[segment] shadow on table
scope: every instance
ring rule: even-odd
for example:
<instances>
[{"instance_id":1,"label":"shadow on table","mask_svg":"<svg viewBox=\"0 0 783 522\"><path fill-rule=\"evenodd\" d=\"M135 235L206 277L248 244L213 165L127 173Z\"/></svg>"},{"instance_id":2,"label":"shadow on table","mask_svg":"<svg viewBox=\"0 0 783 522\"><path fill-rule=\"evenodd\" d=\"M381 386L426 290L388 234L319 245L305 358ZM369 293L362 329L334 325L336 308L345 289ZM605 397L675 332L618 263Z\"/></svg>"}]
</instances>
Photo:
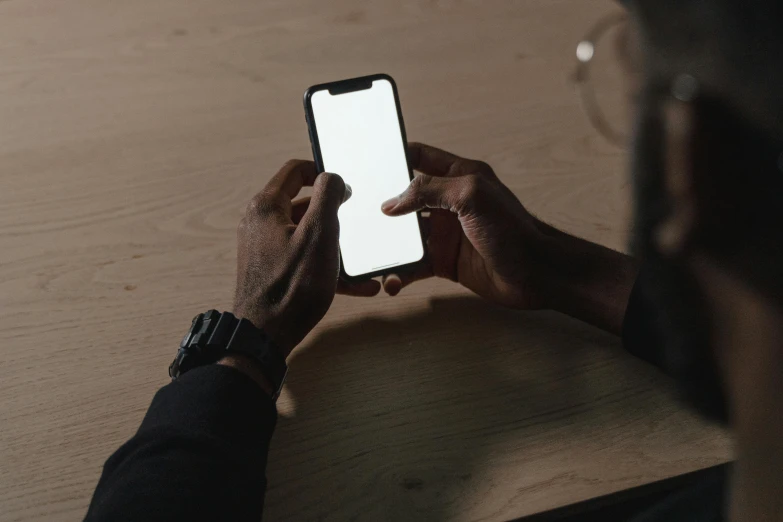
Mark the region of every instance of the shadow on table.
<instances>
[{"instance_id":1,"label":"shadow on table","mask_svg":"<svg viewBox=\"0 0 783 522\"><path fill-rule=\"evenodd\" d=\"M396 320L364 319L325 331L292 357L287 391L296 403L294 416L280 417L270 456L266 520L450 520L468 505L480 502L487 488L481 473L490 466L507 465L509 456L520 473L541 474L541 470L525 470L523 457L531 447L540 455L551 441L573 438L581 430L601 430L601 420L584 413L601 400L603 410L623 407L620 398L630 386L607 360L619 357L616 338L560 315L547 312L517 312L498 308L476 298L459 297L433 300L429 310ZM500 444L513 447L513 456L492 450Z\"/></svg>"}]
</instances>

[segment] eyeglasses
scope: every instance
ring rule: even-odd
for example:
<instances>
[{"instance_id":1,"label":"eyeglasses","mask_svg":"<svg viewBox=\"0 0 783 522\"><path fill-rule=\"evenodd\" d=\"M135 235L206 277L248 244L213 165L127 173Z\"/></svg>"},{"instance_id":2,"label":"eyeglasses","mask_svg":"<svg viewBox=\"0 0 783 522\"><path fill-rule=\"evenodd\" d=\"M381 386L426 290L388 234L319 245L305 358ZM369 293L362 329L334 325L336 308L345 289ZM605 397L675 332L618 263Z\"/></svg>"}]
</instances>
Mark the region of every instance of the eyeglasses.
<instances>
[{"instance_id":1,"label":"eyeglasses","mask_svg":"<svg viewBox=\"0 0 783 522\"><path fill-rule=\"evenodd\" d=\"M613 12L599 20L578 44L576 50L577 66L573 78L581 100L583 108L591 124L610 142L620 147L625 147L629 141L632 110L627 83L633 72L630 27L628 16L625 12Z\"/></svg>"}]
</instances>

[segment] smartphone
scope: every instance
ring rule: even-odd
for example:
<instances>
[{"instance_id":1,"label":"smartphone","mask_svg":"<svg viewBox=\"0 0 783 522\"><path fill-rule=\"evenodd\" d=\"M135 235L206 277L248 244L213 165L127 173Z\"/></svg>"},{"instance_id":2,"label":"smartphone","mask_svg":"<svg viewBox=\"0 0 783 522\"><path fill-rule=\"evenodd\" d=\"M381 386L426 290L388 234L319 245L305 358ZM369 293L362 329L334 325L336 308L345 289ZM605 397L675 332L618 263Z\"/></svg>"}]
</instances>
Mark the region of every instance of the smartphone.
<instances>
[{"instance_id":1,"label":"smartphone","mask_svg":"<svg viewBox=\"0 0 783 522\"><path fill-rule=\"evenodd\" d=\"M389 75L378 74L312 86L305 92L304 99L306 118L316 166L319 172L332 172L340 175L352 189L352 196L338 211L340 226L341 277L350 280L360 280L386 274L414 270L424 259L424 245L419 212L395 218L382 213L381 204L386 200L403 192L413 178L407 156L407 143L396 84Z\"/></svg>"}]
</instances>

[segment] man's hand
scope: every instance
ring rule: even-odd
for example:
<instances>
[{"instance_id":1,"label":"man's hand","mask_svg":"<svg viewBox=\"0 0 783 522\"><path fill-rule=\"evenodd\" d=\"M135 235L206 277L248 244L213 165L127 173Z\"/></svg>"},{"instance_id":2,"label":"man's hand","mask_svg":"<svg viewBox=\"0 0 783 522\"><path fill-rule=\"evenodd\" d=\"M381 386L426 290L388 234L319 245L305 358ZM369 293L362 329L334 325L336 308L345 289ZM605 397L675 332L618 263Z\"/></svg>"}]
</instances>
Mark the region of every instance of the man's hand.
<instances>
[{"instance_id":1,"label":"man's hand","mask_svg":"<svg viewBox=\"0 0 783 522\"><path fill-rule=\"evenodd\" d=\"M330 306L336 292L352 295L371 296L379 292L380 284L373 280L348 284L339 280L339 237L338 208L352 193L337 174L325 173L318 174L312 161L292 160L285 164L262 191L252 198L238 229L238 257L237 282L234 312L237 317L246 318L263 330L278 346L286 357L293 349L322 318ZM313 186L313 197L293 201L303 186Z\"/></svg>"},{"instance_id":2,"label":"man's hand","mask_svg":"<svg viewBox=\"0 0 783 522\"><path fill-rule=\"evenodd\" d=\"M429 263L416 273L392 275L384 279L384 289L393 296L411 282L434 275L456 281L479 295L497 303L514 308L552 308L614 333L620 332L629 295L636 277L638 264L634 259L599 245L566 234L534 218L485 163L461 158L447 152L422 144L410 144L409 149L412 167L421 172L400 196L384 203L382 209L387 215L396 216L424 209L432 209L429 219L425 220Z\"/></svg>"},{"instance_id":3,"label":"man's hand","mask_svg":"<svg viewBox=\"0 0 783 522\"><path fill-rule=\"evenodd\" d=\"M421 172L401 195L384 203L381 210L388 215L397 216L424 209L432 209L426 229L429 263L416 273L387 276L384 280L384 289L391 295L397 294L401 289L414 281L434 275L454 280L488 300L514 308L539 308L545 306L537 266L540 262L536 244L540 237L539 222L527 211L516 197L497 177L490 166L483 162L466 159L427 145L412 143L408 149L412 168Z\"/></svg>"}]
</instances>

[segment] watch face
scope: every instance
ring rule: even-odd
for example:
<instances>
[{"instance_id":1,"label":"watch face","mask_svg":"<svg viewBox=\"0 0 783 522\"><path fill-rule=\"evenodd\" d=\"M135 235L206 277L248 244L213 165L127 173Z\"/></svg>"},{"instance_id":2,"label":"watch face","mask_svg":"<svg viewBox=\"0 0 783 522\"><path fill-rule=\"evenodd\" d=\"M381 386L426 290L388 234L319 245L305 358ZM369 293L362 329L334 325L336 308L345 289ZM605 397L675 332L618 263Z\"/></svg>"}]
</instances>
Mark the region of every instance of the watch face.
<instances>
[{"instance_id":1,"label":"watch face","mask_svg":"<svg viewBox=\"0 0 783 522\"><path fill-rule=\"evenodd\" d=\"M202 322L203 314L199 314L193 318L190 328L183 338L180 344L180 348L184 348L188 346L194 333L198 331L200 327Z\"/></svg>"},{"instance_id":2,"label":"watch face","mask_svg":"<svg viewBox=\"0 0 783 522\"><path fill-rule=\"evenodd\" d=\"M176 379L180 374L181 365L184 357L185 357L185 353L183 349L180 349L177 354L177 355L170 365L169 368L169 375L172 379Z\"/></svg>"},{"instance_id":3,"label":"watch face","mask_svg":"<svg viewBox=\"0 0 783 522\"><path fill-rule=\"evenodd\" d=\"M192 335L192 329L186 333L181 342L180 345L181 348L188 346L190 339Z\"/></svg>"}]
</instances>

